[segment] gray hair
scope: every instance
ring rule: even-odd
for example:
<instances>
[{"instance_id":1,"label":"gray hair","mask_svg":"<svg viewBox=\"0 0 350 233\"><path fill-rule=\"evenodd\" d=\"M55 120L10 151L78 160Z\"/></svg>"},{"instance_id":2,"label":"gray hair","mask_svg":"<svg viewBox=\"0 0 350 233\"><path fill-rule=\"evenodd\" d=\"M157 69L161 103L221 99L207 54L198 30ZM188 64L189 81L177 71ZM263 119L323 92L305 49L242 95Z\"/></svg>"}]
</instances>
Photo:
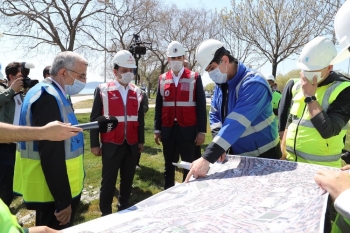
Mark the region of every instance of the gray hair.
<instances>
[{"instance_id":1,"label":"gray hair","mask_svg":"<svg viewBox=\"0 0 350 233\"><path fill-rule=\"evenodd\" d=\"M58 72L61 68L73 69L74 66L76 61L79 61L88 65L88 64L87 60L77 53L70 51L63 51L65 52L60 52L54 59L54 60L50 69L50 73L53 77L57 76Z\"/></svg>"}]
</instances>

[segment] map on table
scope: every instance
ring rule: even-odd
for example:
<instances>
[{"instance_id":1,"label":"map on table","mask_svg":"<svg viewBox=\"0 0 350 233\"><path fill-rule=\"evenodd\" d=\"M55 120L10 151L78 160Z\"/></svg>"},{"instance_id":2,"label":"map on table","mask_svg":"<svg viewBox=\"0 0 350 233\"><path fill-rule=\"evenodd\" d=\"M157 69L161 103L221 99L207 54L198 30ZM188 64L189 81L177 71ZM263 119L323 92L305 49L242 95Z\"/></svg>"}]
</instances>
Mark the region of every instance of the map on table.
<instances>
[{"instance_id":1,"label":"map on table","mask_svg":"<svg viewBox=\"0 0 350 233\"><path fill-rule=\"evenodd\" d=\"M323 232L323 224L328 195L316 185L313 178L316 172L321 169L333 169L328 167L283 161L249 157L229 156L228 162L222 164L216 163L211 166L206 178L197 179L190 182L178 185L157 194L139 203L125 211L120 212L97 219L66 229L63 233L105 233L128 232L208 232L212 233L219 232L251 232L255 233L264 232L276 233L285 232Z\"/></svg>"}]
</instances>

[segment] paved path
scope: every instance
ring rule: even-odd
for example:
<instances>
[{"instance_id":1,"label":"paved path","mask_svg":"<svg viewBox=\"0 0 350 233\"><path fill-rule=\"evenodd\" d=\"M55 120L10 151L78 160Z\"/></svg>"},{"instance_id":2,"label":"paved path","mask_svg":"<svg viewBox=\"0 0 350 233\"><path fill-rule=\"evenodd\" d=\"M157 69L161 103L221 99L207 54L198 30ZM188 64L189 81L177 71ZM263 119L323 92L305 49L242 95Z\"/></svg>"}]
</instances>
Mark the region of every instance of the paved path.
<instances>
[{"instance_id":1,"label":"paved path","mask_svg":"<svg viewBox=\"0 0 350 233\"><path fill-rule=\"evenodd\" d=\"M77 95L75 96L71 96L71 99L73 104L78 102L90 99L93 99L94 96L92 95Z\"/></svg>"},{"instance_id":2,"label":"paved path","mask_svg":"<svg viewBox=\"0 0 350 233\"><path fill-rule=\"evenodd\" d=\"M93 95L85 95L83 96L73 96L71 97L73 105L75 103L89 99L93 99ZM73 111L77 114L82 113L89 113L91 112L91 108L84 108L80 109L76 109ZM211 100L210 98L206 98L206 102L207 106L210 106L210 102ZM155 104L149 104L150 109L155 107Z\"/></svg>"}]
</instances>

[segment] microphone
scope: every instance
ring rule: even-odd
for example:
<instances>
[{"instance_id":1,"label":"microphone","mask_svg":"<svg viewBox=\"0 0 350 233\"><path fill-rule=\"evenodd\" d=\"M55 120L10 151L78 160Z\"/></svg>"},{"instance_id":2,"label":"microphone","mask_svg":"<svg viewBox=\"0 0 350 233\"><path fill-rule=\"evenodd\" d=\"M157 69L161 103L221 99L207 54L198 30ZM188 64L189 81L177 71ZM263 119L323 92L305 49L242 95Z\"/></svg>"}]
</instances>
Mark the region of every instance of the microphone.
<instances>
[{"instance_id":1,"label":"microphone","mask_svg":"<svg viewBox=\"0 0 350 233\"><path fill-rule=\"evenodd\" d=\"M118 119L114 116L100 116L96 119L97 121L81 124L75 125L73 126L81 128L84 130L99 129L100 134L101 133L105 133L109 132L113 130L117 127L118 123Z\"/></svg>"}]
</instances>

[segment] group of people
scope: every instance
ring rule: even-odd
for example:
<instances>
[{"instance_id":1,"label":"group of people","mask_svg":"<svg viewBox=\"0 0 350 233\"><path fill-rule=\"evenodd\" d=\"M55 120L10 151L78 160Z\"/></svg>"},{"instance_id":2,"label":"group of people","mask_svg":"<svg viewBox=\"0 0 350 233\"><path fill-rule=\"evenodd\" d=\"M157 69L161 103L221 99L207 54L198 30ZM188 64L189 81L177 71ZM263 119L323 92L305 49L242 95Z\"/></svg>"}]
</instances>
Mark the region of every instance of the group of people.
<instances>
[{"instance_id":1,"label":"group of people","mask_svg":"<svg viewBox=\"0 0 350 233\"><path fill-rule=\"evenodd\" d=\"M169 44L166 52L170 69L159 76L154 119L154 139L157 144L162 143L165 164L164 189L174 186L175 169L172 163L179 160L191 162L191 170L183 173L183 181L188 182L191 177L197 178L206 176L210 163L225 161L226 154L295 161L341 168L341 153L344 146L344 139L350 117L350 82L348 78L333 71L333 65L350 56L350 31L343 26L350 22L350 1L347 0L335 17L335 32L344 49L338 54L332 41L325 37L317 37L305 45L298 60L298 66L301 70L300 76L288 82L281 96L276 94L274 77L265 76L246 66L225 49L223 42L213 39L205 40L197 47L196 58L202 72L207 71L212 81L216 83L209 113L210 127L213 138L201 156L196 156L205 139L207 121L205 96L200 73L192 71L187 65L184 47L180 42L173 41ZM79 93L85 87L88 61L74 52L66 51L58 54L50 67L43 71L45 79L30 89L23 99L20 94L22 84L20 63L10 63L5 69L8 86L0 85L0 120L8 124L0 124L0 128L8 133L0 135L2 161L13 164L12 170L1 170L2 176L14 174L11 184L0 181L1 189L0 212L1 230L15 229L22 230L9 214L7 206L13 199L12 191L22 196L27 208L36 211L36 225L49 227L33 228L28 232L53 232L71 226L80 200L85 175L83 164L84 140L81 129L69 126L78 124L69 96ZM118 125L114 130L101 134L98 129L90 131L91 153L102 158L102 177L100 193L100 209L103 217L112 213L112 204L117 176L120 171L120 184L118 202L118 211L128 208L134 174L145 142L144 117L148 103L142 90L131 82L134 77L135 59L128 50L119 50L112 60L115 79L99 85L95 91L90 120L95 121L99 116L110 115L118 118ZM350 209L346 199L350 194L350 178L348 173L340 171L320 171L315 176L316 183L329 192L338 214L332 232L348 232L350 228ZM325 232L331 232L329 222L326 215Z\"/></svg>"}]
</instances>

